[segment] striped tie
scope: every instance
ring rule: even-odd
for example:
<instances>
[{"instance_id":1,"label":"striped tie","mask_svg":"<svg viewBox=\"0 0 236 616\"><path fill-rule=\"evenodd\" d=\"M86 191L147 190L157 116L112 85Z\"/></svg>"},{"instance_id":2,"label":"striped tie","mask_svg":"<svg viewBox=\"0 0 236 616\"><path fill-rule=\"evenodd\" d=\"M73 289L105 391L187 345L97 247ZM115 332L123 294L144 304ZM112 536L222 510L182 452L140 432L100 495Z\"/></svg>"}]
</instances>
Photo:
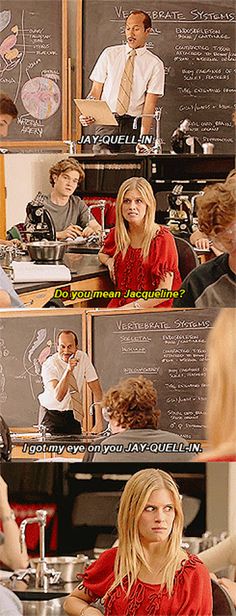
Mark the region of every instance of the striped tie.
<instances>
[{"instance_id":1,"label":"striped tie","mask_svg":"<svg viewBox=\"0 0 236 616\"><path fill-rule=\"evenodd\" d=\"M128 110L129 106L132 87L133 80L134 64L134 58L136 54L136 50L134 49L129 52L129 56L124 69L120 84L117 102L116 108L116 112L121 116L125 114Z\"/></svg>"},{"instance_id":2,"label":"striped tie","mask_svg":"<svg viewBox=\"0 0 236 616\"><path fill-rule=\"evenodd\" d=\"M75 377L72 372L71 372L69 376L69 384L71 389L69 391L71 398L72 407L74 418L74 419L78 421L82 424L84 412L83 414L83 407L80 394Z\"/></svg>"}]
</instances>

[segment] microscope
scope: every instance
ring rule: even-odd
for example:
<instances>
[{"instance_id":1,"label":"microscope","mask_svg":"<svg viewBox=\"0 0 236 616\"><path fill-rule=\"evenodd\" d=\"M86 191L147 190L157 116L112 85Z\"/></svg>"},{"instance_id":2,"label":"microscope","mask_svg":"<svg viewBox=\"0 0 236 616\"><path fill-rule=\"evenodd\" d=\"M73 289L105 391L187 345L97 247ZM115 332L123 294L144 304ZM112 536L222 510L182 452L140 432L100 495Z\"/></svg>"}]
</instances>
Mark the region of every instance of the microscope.
<instances>
[{"instance_id":1,"label":"microscope","mask_svg":"<svg viewBox=\"0 0 236 616\"><path fill-rule=\"evenodd\" d=\"M28 203L26 210L29 221L27 224L27 232L30 236L30 241L36 241L45 239L51 241L56 240L56 231L54 223L50 213L46 210L45 205L46 205L45 196L39 191L36 196L32 201Z\"/></svg>"},{"instance_id":2,"label":"microscope","mask_svg":"<svg viewBox=\"0 0 236 616\"><path fill-rule=\"evenodd\" d=\"M202 147L198 139L189 135L188 133L190 126L190 120L186 118L182 121L177 129L173 133L171 137L171 141L172 151L171 153L182 154L188 153L192 154L197 153L202 153Z\"/></svg>"},{"instance_id":3,"label":"microscope","mask_svg":"<svg viewBox=\"0 0 236 616\"><path fill-rule=\"evenodd\" d=\"M179 184L176 184L173 189L172 192L168 194L168 201L169 207L168 211L169 215L169 219L165 222L174 235L175 234L186 239L192 233L193 217L193 203L190 199L188 195L182 194L183 190L183 185Z\"/></svg>"}]
</instances>

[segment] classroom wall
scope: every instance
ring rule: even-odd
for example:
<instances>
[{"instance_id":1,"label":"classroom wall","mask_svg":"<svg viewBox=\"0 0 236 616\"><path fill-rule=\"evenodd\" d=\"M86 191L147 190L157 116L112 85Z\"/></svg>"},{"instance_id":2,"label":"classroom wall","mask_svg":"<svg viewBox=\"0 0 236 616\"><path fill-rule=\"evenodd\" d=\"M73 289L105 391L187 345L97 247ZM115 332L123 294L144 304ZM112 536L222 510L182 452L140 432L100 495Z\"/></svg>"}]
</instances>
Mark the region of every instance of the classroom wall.
<instances>
[{"instance_id":1,"label":"classroom wall","mask_svg":"<svg viewBox=\"0 0 236 616\"><path fill-rule=\"evenodd\" d=\"M229 525L229 533L235 533L236 531L236 463L230 463L229 466L229 513L228 517Z\"/></svg>"},{"instance_id":2,"label":"classroom wall","mask_svg":"<svg viewBox=\"0 0 236 616\"><path fill-rule=\"evenodd\" d=\"M50 192L49 174L48 172L51 165L63 158L69 157L69 154L55 153L50 154L44 153L18 154L4 155L6 196L6 228L7 230L17 223L25 221L26 204L40 191L47 194Z\"/></svg>"},{"instance_id":3,"label":"classroom wall","mask_svg":"<svg viewBox=\"0 0 236 616\"><path fill-rule=\"evenodd\" d=\"M229 534L235 533L236 525L236 501L235 497L236 475L236 463L207 463L207 529L211 530L213 534L218 534L225 531Z\"/></svg>"}]
</instances>

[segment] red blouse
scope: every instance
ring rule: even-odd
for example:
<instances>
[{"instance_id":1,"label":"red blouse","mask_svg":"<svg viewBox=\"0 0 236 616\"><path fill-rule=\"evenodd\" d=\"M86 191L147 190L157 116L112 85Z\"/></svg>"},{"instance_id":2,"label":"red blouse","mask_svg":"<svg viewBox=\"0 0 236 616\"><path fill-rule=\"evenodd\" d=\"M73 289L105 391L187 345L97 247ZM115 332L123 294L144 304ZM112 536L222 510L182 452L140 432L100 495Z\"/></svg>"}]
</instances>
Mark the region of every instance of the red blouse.
<instances>
[{"instance_id":1,"label":"red blouse","mask_svg":"<svg viewBox=\"0 0 236 616\"><path fill-rule=\"evenodd\" d=\"M166 587L162 588L160 584L149 584L138 579L133 586L128 597L125 596L125 592L120 585L104 600L105 610L105 616L212 616L212 597L210 577L206 567L195 555L189 555L188 560L182 562L181 569L176 572L173 591L169 597ZM104 596L114 580L114 564L117 548L111 548L103 553L100 558L89 566L83 577L83 585L89 592L94 601ZM124 578L124 589L127 589L127 582Z\"/></svg>"},{"instance_id":2,"label":"red blouse","mask_svg":"<svg viewBox=\"0 0 236 616\"><path fill-rule=\"evenodd\" d=\"M160 282L166 273L173 272L174 276L172 290L178 290L181 285L181 278L178 269L178 256L174 238L167 228L161 226L159 231L153 239L151 243L148 257L145 261L142 256L140 248L132 248L130 245L123 260L121 252L116 256L114 265L116 284L116 290L121 291L122 295L121 299L115 298L109 303L109 307L118 307L133 302L136 298L123 298L128 289L135 291L141 290L154 291L158 288ZM116 248L115 237L115 228L112 228L103 245L102 252L112 257L115 253ZM173 300L169 299L158 305L164 308L171 307Z\"/></svg>"}]
</instances>

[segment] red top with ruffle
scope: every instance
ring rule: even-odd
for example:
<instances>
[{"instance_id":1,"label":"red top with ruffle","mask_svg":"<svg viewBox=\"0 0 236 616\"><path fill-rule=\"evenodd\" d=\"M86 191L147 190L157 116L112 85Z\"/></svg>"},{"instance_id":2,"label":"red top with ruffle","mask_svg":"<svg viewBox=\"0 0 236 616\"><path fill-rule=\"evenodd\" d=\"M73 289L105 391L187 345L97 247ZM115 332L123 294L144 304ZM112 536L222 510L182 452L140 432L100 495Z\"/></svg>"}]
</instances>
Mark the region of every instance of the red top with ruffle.
<instances>
[{"instance_id":1,"label":"red top with ruffle","mask_svg":"<svg viewBox=\"0 0 236 616\"><path fill-rule=\"evenodd\" d=\"M119 584L104 602L105 608L105 616L212 616L212 597L210 577L205 565L194 555L188 555L188 559L182 562L181 568L176 572L173 591L169 597L166 587L162 588L160 584L149 584L138 579L134 584L128 597L124 594L128 583L124 578L124 591ZM104 596L114 581L114 564L117 548L111 548L103 553L98 560L88 567L83 577L83 585L89 592L94 601Z\"/></svg>"},{"instance_id":2,"label":"red top with ruffle","mask_svg":"<svg viewBox=\"0 0 236 616\"><path fill-rule=\"evenodd\" d=\"M109 303L109 307L119 307L134 301L139 298L123 298L129 288L131 291L155 291L158 287L161 280L167 272L174 272L174 277L172 290L178 290L181 285L181 278L178 269L178 256L174 238L167 228L161 226L159 231L153 239L151 243L148 257L145 261L142 256L140 248L133 248L129 246L124 259L120 253L116 256L114 270L115 268L116 290L122 291L122 295L121 299L115 298ZM115 237L115 228L112 228L103 245L102 252L112 257L115 253L116 248ZM174 300L170 299L159 304L160 307L169 308Z\"/></svg>"}]
</instances>

